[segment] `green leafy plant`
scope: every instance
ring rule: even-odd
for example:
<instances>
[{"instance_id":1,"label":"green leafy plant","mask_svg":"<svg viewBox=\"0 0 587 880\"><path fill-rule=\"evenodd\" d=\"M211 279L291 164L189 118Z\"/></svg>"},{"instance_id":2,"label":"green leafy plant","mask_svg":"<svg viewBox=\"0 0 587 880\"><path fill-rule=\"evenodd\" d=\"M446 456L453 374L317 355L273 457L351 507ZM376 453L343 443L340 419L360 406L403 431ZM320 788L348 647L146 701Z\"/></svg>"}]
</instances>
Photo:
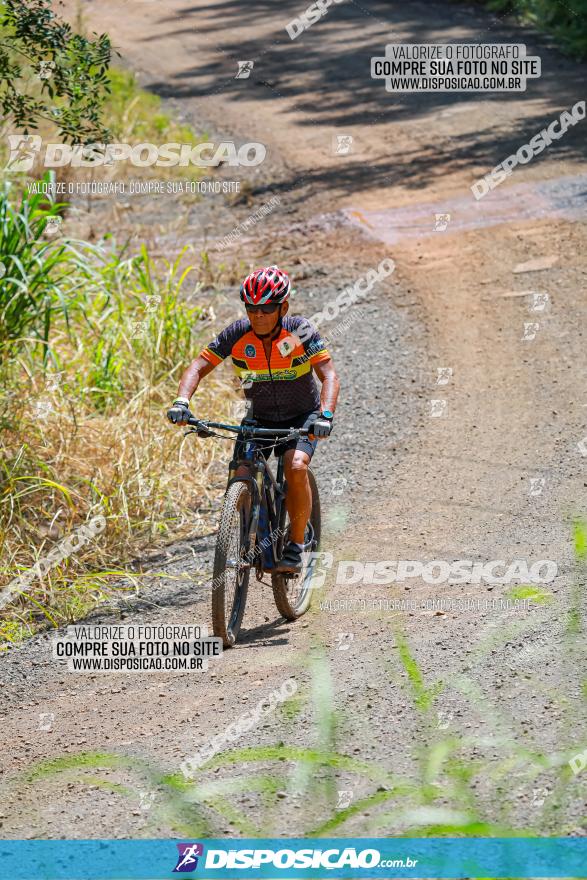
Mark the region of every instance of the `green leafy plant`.
<instances>
[{"instance_id":1,"label":"green leafy plant","mask_svg":"<svg viewBox=\"0 0 587 880\"><path fill-rule=\"evenodd\" d=\"M482 0L487 7L493 11L501 13L510 13L519 17L522 22L527 22L544 32L552 34L566 53L578 59L587 57L587 0L539 0Z\"/></svg>"},{"instance_id":2,"label":"green leafy plant","mask_svg":"<svg viewBox=\"0 0 587 880\"><path fill-rule=\"evenodd\" d=\"M26 335L31 335L41 344L46 359L52 321L56 310L60 309L67 318L67 308L62 284L69 271L64 256L64 247L42 237L50 218L58 217L63 205L38 194L23 196L19 207L13 207L9 200L9 187L6 183L0 194L0 261L1 265L0 292L0 362L10 354L15 343L21 343Z\"/></svg>"},{"instance_id":3,"label":"green leafy plant","mask_svg":"<svg viewBox=\"0 0 587 880\"><path fill-rule=\"evenodd\" d=\"M41 195L25 195L17 208L10 203L7 190L1 203L1 239L7 272L0 281L0 364L3 380L0 393L0 587L33 566L58 541L99 510L109 519L105 534L34 581L32 589L18 593L1 614L0 634L8 644L48 623L53 626L78 618L117 589L135 589L140 577L128 569L131 558L145 541L166 536L171 523L177 535L183 527L193 533L193 498L207 505L211 490L206 466L223 452L211 444L191 448L189 459L179 465L175 460L182 435L172 430L164 418L165 404L174 392L178 375L201 343L209 314L186 247L173 260L153 259L145 246L132 256L111 237L96 245L64 238L51 244L42 238L45 223L60 207ZM207 384L206 399L221 414L230 404L226 379L218 378ZM177 492L177 470L186 471L181 494Z\"/></svg>"},{"instance_id":4,"label":"green leafy plant","mask_svg":"<svg viewBox=\"0 0 587 880\"><path fill-rule=\"evenodd\" d=\"M391 773L380 762L360 760L337 750L337 732L340 720L333 709L328 663L322 650L316 646L309 658L312 686L297 692L292 707L282 707L292 741L296 735L295 722L311 712L313 723L313 744L303 746L284 743L231 749L217 755L201 766L193 782L178 774L159 771L147 759L130 759L111 754L68 756L39 764L22 784L32 784L38 777L61 779L66 772L89 785L110 784L108 778L79 775L88 769L124 768L128 779L120 796L136 798L136 777L150 780L156 795L146 830L156 833L163 822L180 834L195 836L221 836L229 823L237 834L261 837L278 835L284 823L278 806L300 797L304 807L294 828L289 817L290 832L305 837L337 836L482 837L520 837L570 834L577 821L569 759L584 747L571 739L576 727L571 705L566 702L568 740L555 751L544 751L512 732L498 705L490 702L481 684L465 674L447 675L444 680L427 682L402 630L396 629L393 659L413 708L413 769ZM451 685L459 692L471 709L488 724L483 734L440 729L437 722L438 701ZM515 792L535 785L548 785L548 796L520 824L515 815ZM583 602L584 541L587 533L584 523L574 523L573 537L577 551L577 592L572 603ZM339 808L333 795L338 784L359 792L349 805ZM253 821L237 802L243 793L256 800L261 821ZM564 639L570 660L580 640L573 627L568 626Z\"/></svg>"},{"instance_id":5,"label":"green leafy plant","mask_svg":"<svg viewBox=\"0 0 587 880\"><path fill-rule=\"evenodd\" d=\"M70 25L58 19L52 9L50 0L5 0L0 6L0 106L3 116L17 128L26 131L37 129L41 120L49 121L57 127L61 136L73 143L105 142L109 140L109 132L102 122L102 110L108 87L107 73L111 55L111 45L109 37L103 34L92 40L73 32ZM44 67L49 76L38 76Z\"/></svg>"}]
</instances>

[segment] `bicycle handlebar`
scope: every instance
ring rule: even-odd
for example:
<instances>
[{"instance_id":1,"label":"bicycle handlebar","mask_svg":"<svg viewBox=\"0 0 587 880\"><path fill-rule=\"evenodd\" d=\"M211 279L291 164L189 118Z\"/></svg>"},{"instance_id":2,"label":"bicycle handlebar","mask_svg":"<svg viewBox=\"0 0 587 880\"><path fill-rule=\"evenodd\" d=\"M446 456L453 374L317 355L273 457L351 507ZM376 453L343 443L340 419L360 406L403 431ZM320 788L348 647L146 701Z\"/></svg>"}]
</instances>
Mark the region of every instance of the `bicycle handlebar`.
<instances>
[{"instance_id":1,"label":"bicycle handlebar","mask_svg":"<svg viewBox=\"0 0 587 880\"><path fill-rule=\"evenodd\" d=\"M255 437L306 437L309 433L308 429L300 428L281 429L275 428L261 428L252 426L240 425L231 425L207 421L198 419L191 414L187 421L187 425L199 428L204 430L215 429L221 429L237 433L242 433L248 436Z\"/></svg>"}]
</instances>

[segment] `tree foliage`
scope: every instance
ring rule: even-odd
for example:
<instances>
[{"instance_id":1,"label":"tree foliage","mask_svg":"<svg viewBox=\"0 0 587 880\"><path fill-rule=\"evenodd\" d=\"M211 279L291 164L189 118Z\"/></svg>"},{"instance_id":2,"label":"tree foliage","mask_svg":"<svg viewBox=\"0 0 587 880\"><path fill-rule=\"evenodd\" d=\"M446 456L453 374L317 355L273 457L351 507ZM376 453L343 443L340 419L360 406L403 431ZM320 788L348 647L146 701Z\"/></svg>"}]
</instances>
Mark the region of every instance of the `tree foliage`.
<instances>
[{"instance_id":1,"label":"tree foliage","mask_svg":"<svg viewBox=\"0 0 587 880\"><path fill-rule=\"evenodd\" d=\"M557 40L565 51L577 58L587 58L587 0L488 0L486 5L493 10L498 12L505 11L520 15L522 19L532 23L539 29L552 34Z\"/></svg>"},{"instance_id":2,"label":"tree foliage","mask_svg":"<svg viewBox=\"0 0 587 880\"><path fill-rule=\"evenodd\" d=\"M3 117L12 121L16 127L26 133L37 128L41 119L49 120L55 124L64 140L74 143L108 142L109 132L102 122L101 113L108 88L107 78L111 54L111 44L108 35L103 34L90 39L73 32L70 25L57 19L51 8L51 0L4 0L0 5L0 110Z\"/></svg>"}]
</instances>

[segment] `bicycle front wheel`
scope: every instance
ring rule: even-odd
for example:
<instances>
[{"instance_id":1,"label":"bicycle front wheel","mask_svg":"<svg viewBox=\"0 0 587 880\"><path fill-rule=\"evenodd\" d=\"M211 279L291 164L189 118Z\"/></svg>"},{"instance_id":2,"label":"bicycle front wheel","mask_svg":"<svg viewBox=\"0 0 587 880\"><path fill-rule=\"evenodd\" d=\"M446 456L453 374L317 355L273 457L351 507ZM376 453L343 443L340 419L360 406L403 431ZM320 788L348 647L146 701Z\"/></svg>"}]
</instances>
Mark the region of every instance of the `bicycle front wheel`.
<instances>
[{"instance_id":1,"label":"bicycle front wheel","mask_svg":"<svg viewBox=\"0 0 587 880\"><path fill-rule=\"evenodd\" d=\"M248 537L252 499L250 489L246 482L237 482L229 486L224 499L214 559L214 573L212 587L212 615L214 636L222 638L225 647L230 647L236 642L244 614L251 567L246 557L248 546Z\"/></svg>"},{"instance_id":2,"label":"bicycle front wheel","mask_svg":"<svg viewBox=\"0 0 587 880\"><path fill-rule=\"evenodd\" d=\"M319 493L314 474L308 468L308 474L312 497L312 508L310 518L306 528L305 542L309 547L308 551L304 553L302 571L294 576L283 573L271 573L272 585L275 603L278 610L286 620L294 621L308 610L311 599L312 582L321 535L321 517ZM289 524L287 521L286 529L285 544L289 539Z\"/></svg>"}]
</instances>

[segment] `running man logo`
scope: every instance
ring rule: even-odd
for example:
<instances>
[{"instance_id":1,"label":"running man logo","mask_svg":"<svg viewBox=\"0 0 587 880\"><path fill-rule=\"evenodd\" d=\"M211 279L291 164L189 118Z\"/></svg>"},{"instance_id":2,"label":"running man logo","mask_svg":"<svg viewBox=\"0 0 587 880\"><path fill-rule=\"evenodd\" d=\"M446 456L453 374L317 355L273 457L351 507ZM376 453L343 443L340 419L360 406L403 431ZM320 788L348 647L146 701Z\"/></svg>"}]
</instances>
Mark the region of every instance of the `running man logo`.
<instances>
[{"instance_id":1,"label":"running man logo","mask_svg":"<svg viewBox=\"0 0 587 880\"><path fill-rule=\"evenodd\" d=\"M54 60L41 60L39 64L39 69L38 74L39 78L45 80L51 78L55 70L56 65Z\"/></svg>"},{"instance_id":2,"label":"running man logo","mask_svg":"<svg viewBox=\"0 0 587 880\"><path fill-rule=\"evenodd\" d=\"M540 326L538 322L524 322L524 329L523 336L520 338L523 340L534 340L538 332Z\"/></svg>"},{"instance_id":3,"label":"running man logo","mask_svg":"<svg viewBox=\"0 0 587 880\"><path fill-rule=\"evenodd\" d=\"M453 369L450 367L438 367L437 372L436 385L448 385L453 374Z\"/></svg>"},{"instance_id":4,"label":"running man logo","mask_svg":"<svg viewBox=\"0 0 587 880\"><path fill-rule=\"evenodd\" d=\"M33 167L35 159L41 148L42 142L41 136L37 135L8 135L8 139L10 151L10 157L5 170L11 172L23 172L30 171Z\"/></svg>"},{"instance_id":5,"label":"running man logo","mask_svg":"<svg viewBox=\"0 0 587 880\"><path fill-rule=\"evenodd\" d=\"M444 417L447 413L447 400L443 399L433 399L429 401L430 408L429 411L429 415L432 417Z\"/></svg>"},{"instance_id":6,"label":"running man logo","mask_svg":"<svg viewBox=\"0 0 587 880\"><path fill-rule=\"evenodd\" d=\"M448 227L449 222L450 224L451 217L450 213L435 213L435 222L434 231L445 231Z\"/></svg>"},{"instance_id":7,"label":"running man logo","mask_svg":"<svg viewBox=\"0 0 587 880\"><path fill-rule=\"evenodd\" d=\"M336 809L347 809L350 805L353 799L353 790L337 790L338 800L336 807Z\"/></svg>"},{"instance_id":8,"label":"running man logo","mask_svg":"<svg viewBox=\"0 0 587 880\"><path fill-rule=\"evenodd\" d=\"M531 311L544 311L549 303L549 293L532 293L532 302L529 307Z\"/></svg>"},{"instance_id":9,"label":"running man logo","mask_svg":"<svg viewBox=\"0 0 587 880\"><path fill-rule=\"evenodd\" d=\"M204 851L203 845L199 843L194 844L178 843L177 846L179 853L178 860L173 872L192 872L196 870L198 863L198 857L202 856Z\"/></svg>"},{"instance_id":10,"label":"running man logo","mask_svg":"<svg viewBox=\"0 0 587 880\"><path fill-rule=\"evenodd\" d=\"M548 789L544 788L533 788L532 804L537 806L541 806L544 804L545 800L549 793Z\"/></svg>"},{"instance_id":11,"label":"running man logo","mask_svg":"<svg viewBox=\"0 0 587 880\"><path fill-rule=\"evenodd\" d=\"M250 60L244 61L237 61L238 67L238 71L234 78L248 79L253 69L254 65L254 61Z\"/></svg>"},{"instance_id":12,"label":"running man logo","mask_svg":"<svg viewBox=\"0 0 587 880\"><path fill-rule=\"evenodd\" d=\"M336 637L336 641L338 642L338 650L343 651L349 650L350 644L354 639L354 633L350 632L339 632Z\"/></svg>"},{"instance_id":13,"label":"running man logo","mask_svg":"<svg viewBox=\"0 0 587 880\"><path fill-rule=\"evenodd\" d=\"M333 139L333 147L335 155L347 155L352 152L353 136L348 134L336 134Z\"/></svg>"}]
</instances>

